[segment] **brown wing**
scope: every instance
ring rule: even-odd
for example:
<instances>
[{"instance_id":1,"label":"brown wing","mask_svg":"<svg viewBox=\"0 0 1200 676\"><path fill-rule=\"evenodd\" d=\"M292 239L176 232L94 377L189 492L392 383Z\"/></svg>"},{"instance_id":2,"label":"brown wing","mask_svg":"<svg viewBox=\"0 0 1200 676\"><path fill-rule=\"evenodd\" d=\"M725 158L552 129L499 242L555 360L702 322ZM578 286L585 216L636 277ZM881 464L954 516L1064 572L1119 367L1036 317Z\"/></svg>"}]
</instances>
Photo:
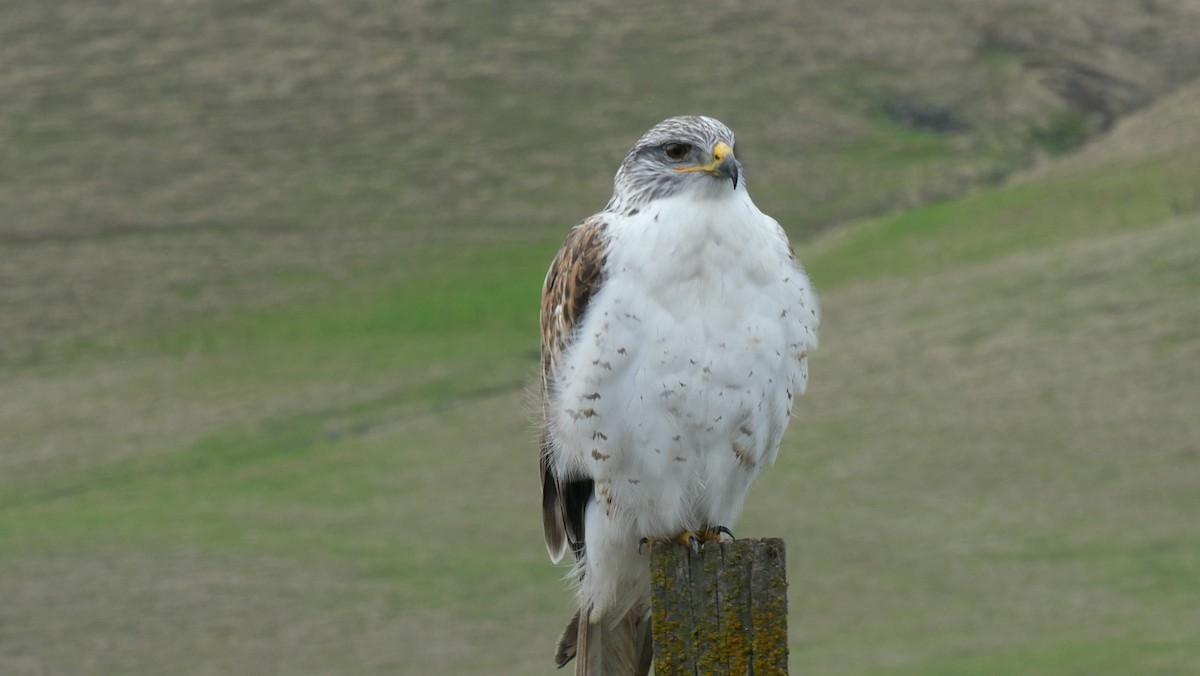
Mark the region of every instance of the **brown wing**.
<instances>
[{"instance_id":1,"label":"brown wing","mask_svg":"<svg viewBox=\"0 0 1200 676\"><path fill-rule=\"evenodd\" d=\"M568 544L577 557L583 547L583 511L592 495L593 483L589 477L561 477L556 475L549 461L552 448L546 412L553 390L558 359L571 342L574 329L582 319L590 299L600 285L607 251L606 223L598 216L592 216L573 227L551 265L543 286L541 316L541 343L543 398L543 422L540 447L540 468L542 479L543 519L546 544L551 560L557 563L565 554Z\"/></svg>"}]
</instances>

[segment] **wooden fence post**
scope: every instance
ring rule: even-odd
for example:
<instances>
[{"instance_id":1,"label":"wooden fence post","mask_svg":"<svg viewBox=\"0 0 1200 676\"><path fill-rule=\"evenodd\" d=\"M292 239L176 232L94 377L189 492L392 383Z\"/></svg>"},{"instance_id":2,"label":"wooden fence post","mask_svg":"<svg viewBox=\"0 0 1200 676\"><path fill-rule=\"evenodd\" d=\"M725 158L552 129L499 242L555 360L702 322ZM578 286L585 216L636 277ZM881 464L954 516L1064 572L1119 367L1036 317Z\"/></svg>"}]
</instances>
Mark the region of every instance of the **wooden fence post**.
<instances>
[{"instance_id":1,"label":"wooden fence post","mask_svg":"<svg viewBox=\"0 0 1200 676\"><path fill-rule=\"evenodd\" d=\"M787 673L787 612L785 556L784 543L780 538L705 543L698 555L683 545L657 545L651 549L652 617L653 650L656 676L762 675Z\"/></svg>"}]
</instances>

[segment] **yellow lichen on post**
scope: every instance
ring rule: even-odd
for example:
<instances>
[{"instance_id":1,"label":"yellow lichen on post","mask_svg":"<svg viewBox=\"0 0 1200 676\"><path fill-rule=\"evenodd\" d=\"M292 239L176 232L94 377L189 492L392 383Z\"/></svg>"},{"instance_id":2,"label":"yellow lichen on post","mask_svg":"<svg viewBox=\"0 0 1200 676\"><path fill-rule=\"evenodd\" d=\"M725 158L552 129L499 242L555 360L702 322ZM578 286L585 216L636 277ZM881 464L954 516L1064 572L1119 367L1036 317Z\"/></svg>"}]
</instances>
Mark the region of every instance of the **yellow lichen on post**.
<instances>
[{"instance_id":1,"label":"yellow lichen on post","mask_svg":"<svg viewBox=\"0 0 1200 676\"><path fill-rule=\"evenodd\" d=\"M757 549L751 567L751 578L753 582L751 614L755 630L752 634L752 657L751 670L743 673L762 674L787 674L787 590L785 552L783 541L779 539L762 540L763 546Z\"/></svg>"},{"instance_id":2,"label":"yellow lichen on post","mask_svg":"<svg viewBox=\"0 0 1200 676\"><path fill-rule=\"evenodd\" d=\"M706 543L698 554L685 546L660 545L653 548L651 558L652 602L652 626L656 675L787 674L786 574L783 541L778 539Z\"/></svg>"},{"instance_id":3,"label":"yellow lichen on post","mask_svg":"<svg viewBox=\"0 0 1200 676\"><path fill-rule=\"evenodd\" d=\"M651 548L652 607L651 611L652 631L661 633L661 639L655 639L656 674L676 674L695 673L694 653L691 662L686 661L689 653L685 636L689 635L692 621L690 604L670 603L670 599L682 594L689 594L690 584L690 573L685 548L666 544L660 544ZM680 551L686 554L682 557L678 556Z\"/></svg>"}]
</instances>

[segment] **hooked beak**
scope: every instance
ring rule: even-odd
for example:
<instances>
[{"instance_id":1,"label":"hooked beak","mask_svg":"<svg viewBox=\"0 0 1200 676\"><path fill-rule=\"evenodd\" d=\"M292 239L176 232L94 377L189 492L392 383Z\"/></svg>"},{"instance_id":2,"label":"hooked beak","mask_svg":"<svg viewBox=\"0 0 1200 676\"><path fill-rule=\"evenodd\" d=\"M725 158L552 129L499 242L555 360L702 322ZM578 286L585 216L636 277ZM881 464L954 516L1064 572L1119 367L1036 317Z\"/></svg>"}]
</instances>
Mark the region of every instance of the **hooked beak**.
<instances>
[{"instance_id":1,"label":"hooked beak","mask_svg":"<svg viewBox=\"0 0 1200 676\"><path fill-rule=\"evenodd\" d=\"M732 182L734 188L738 186L739 174L739 165L731 147L725 141L718 141L712 149L712 161L706 164L674 168L680 172L687 172L702 171L714 176L729 178Z\"/></svg>"}]
</instances>

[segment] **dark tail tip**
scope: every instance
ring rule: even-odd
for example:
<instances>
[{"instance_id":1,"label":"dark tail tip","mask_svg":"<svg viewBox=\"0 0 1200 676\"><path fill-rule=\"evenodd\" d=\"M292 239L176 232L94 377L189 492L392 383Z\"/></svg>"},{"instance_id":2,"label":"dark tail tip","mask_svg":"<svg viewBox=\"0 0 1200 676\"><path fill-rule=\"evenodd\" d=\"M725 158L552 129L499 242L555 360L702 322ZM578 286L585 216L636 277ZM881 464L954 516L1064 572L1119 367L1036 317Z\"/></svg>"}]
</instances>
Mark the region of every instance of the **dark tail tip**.
<instances>
[{"instance_id":1,"label":"dark tail tip","mask_svg":"<svg viewBox=\"0 0 1200 676\"><path fill-rule=\"evenodd\" d=\"M577 610L562 633L558 641L555 654L555 662L558 668L562 668L576 657L577 651L578 630L580 619L581 610Z\"/></svg>"}]
</instances>

